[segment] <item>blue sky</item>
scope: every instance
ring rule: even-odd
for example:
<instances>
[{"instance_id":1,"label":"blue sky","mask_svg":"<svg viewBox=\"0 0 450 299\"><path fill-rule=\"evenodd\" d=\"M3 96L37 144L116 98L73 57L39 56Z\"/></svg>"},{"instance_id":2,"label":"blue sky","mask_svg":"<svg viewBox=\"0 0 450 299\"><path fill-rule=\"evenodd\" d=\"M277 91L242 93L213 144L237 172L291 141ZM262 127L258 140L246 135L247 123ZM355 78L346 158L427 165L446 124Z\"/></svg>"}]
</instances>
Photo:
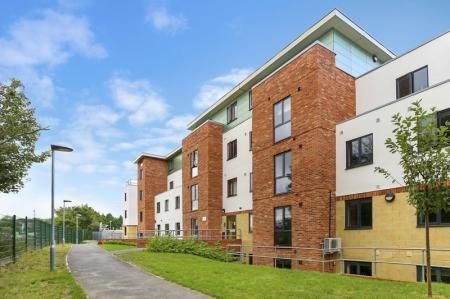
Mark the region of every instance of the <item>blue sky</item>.
<instances>
[{"instance_id":1,"label":"blue sky","mask_svg":"<svg viewBox=\"0 0 450 299\"><path fill-rule=\"evenodd\" d=\"M132 161L142 152L165 154L178 146L186 133L185 126L191 119L276 53L315 22L335 7L339 9L389 49L400 54L450 29L450 1L444 1L218 1L81 1L10 1L2 5L2 16L0 20L0 81L5 82L13 76L24 82L28 96L36 108L39 121L52 130L42 134L38 146L40 150L48 148L50 143L60 143L74 147L74 153L57 155L56 205L60 206L63 199L70 199L75 204L87 203L103 213L110 212L118 216L122 209L122 188L127 179L135 177L135 167ZM17 194L0 194L0 214L33 215L33 209L38 217L48 217L50 213L50 164L45 163L32 168L24 189Z\"/></svg>"}]
</instances>

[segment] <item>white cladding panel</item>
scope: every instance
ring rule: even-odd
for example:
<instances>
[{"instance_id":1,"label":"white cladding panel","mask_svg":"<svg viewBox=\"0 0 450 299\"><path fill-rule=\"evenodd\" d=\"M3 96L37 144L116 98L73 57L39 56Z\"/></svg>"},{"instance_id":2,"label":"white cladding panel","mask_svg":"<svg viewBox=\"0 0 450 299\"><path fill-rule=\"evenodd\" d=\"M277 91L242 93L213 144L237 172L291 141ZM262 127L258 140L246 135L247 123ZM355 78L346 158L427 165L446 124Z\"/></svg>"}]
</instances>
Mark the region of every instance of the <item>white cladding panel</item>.
<instances>
[{"instance_id":1,"label":"white cladding panel","mask_svg":"<svg viewBox=\"0 0 450 299\"><path fill-rule=\"evenodd\" d=\"M450 80L435 87L412 95L398 101L337 125L336 130L336 195L339 196L390 188L398 187L401 185L392 183L392 180L385 179L382 175L374 172L374 167L379 166L385 168L399 181L403 184L401 167L399 165L399 156L391 154L386 148L385 141L388 137L394 137L392 132L394 128L391 122L392 115L398 112L403 115L407 115L407 110L413 101L422 99L422 106L428 109L436 107L438 111L446 109L450 107ZM373 164L346 170L346 141L373 133Z\"/></svg>"},{"instance_id":2,"label":"white cladding panel","mask_svg":"<svg viewBox=\"0 0 450 299\"><path fill-rule=\"evenodd\" d=\"M442 82L450 78L450 61L449 57L450 51L450 32L445 34L396 59L389 62L379 68L372 71L356 79L356 115L360 114L390 102L396 99L396 79L408 73L427 65L428 69L429 86Z\"/></svg>"},{"instance_id":3,"label":"white cladding panel","mask_svg":"<svg viewBox=\"0 0 450 299\"><path fill-rule=\"evenodd\" d=\"M161 231L165 229L165 224L169 224L169 230L176 230L175 223L179 222L181 229L183 229L182 218L182 171L181 169L170 174L167 179L168 181L167 191L159 194L155 196L155 231L157 227L159 223ZM175 209L176 205L176 198L178 195L180 198L180 207L177 209ZM169 200L169 206L168 211L165 211L165 200ZM174 180L174 188L169 190L169 182ZM160 204L160 213L157 213L157 205L158 201Z\"/></svg>"},{"instance_id":4,"label":"white cladding panel","mask_svg":"<svg viewBox=\"0 0 450 299\"><path fill-rule=\"evenodd\" d=\"M252 130L252 120L250 117L249 119L228 131L223 134L223 207L226 213L248 210L252 210L252 194L250 191L250 174L252 171L252 151L250 151L249 134ZM233 140L237 140L237 156L231 160L227 160L227 144ZM237 178L237 196L227 197L227 180Z\"/></svg>"},{"instance_id":5,"label":"white cladding panel","mask_svg":"<svg viewBox=\"0 0 450 299\"><path fill-rule=\"evenodd\" d=\"M126 183L123 193L122 197L123 205L123 224L124 226L131 225L136 225L138 224L137 217L137 182L132 180L131 180ZM125 219L125 209L127 212L127 216ZM126 202L125 199L125 193L126 195Z\"/></svg>"}]
</instances>

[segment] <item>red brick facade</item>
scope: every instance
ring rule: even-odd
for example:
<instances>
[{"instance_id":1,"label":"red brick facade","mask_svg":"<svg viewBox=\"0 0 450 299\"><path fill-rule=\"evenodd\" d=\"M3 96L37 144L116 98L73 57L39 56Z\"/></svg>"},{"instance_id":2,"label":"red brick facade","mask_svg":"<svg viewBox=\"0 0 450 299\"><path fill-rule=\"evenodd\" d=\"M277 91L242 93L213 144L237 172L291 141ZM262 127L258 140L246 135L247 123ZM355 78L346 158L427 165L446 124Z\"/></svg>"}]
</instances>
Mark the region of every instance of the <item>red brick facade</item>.
<instances>
[{"instance_id":1,"label":"red brick facade","mask_svg":"<svg viewBox=\"0 0 450 299\"><path fill-rule=\"evenodd\" d=\"M167 190L167 184L168 166L166 160L148 157L143 157L137 162L138 172L138 216L138 230L155 230L155 209L154 196ZM142 169L142 178L141 180L139 173L141 167ZM143 199L140 198L140 191L143 190ZM140 217L141 211L143 214L143 221L141 221Z\"/></svg>"},{"instance_id":2,"label":"red brick facade","mask_svg":"<svg viewBox=\"0 0 450 299\"><path fill-rule=\"evenodd\" d=\"M254 189L253 193L254 227L253 239L255 245L274 245L274 207L291 205L292 221L292 246L296 247L320 249L324 238L329 236L329 225L331 229L331 236L335 235L335 196L335 124L355 114L355 95L354 78L335 67L335 54L321 45L315 45L258 85L252 90L253 102L253 171ZM292 192L282 195L274 195L274 155L288 150L292 151ZM273 105L289 96L291 97L291 137L275 144L273 140ZM293 250L278 250L277 254L281 255L315 259L321 259L321 251L310 250L301 252ZM292 263L293 268L321 269L322 264L313 262ZM272 264L271 260L258 259L258 263ZM272 254L261 249L253 254ZM331 212L329 205L331 191Z\"/></svg>"},{"instance_id":3,"label":"red brick facade","mask_svg":"<svg viewBox=\"0 0 450 299\"><path fill-rule=\"evenodd\" d=\"M182 187L183 209L183 226L186 234L190 234L191 222L193 218L197 219L198 227L201 233L207 233L200 230L215 230L214 233L220 234L222 205L222 140L223 126L212 121L208 121L194 131L182 141L182 179L183 183ZM198 150L198 175L195 177L191 177L190 156L194 150ZM191 186L198 183L198 210L192 212L191 197Z\"/></svg>"}]
</instances>

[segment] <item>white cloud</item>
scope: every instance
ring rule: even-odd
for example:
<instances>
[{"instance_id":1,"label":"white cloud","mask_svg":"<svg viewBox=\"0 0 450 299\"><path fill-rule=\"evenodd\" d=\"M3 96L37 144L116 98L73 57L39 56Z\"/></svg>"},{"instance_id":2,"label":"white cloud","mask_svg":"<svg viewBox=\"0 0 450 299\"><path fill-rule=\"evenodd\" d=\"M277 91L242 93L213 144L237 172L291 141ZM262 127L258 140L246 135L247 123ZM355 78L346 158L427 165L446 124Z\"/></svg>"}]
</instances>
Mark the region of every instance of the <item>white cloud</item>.
<instances>
[{"instance_id":1,"label":"white cloud","mask_svg":"<svg viewBox=\"0 0 450 299\"><path fill-rule=\"evenodd\" d=\"M106 106L102 105L87 105L81 104L77 109L78 117L76 121L78 125L89 126L97 126L95 127L115 124L120 118L120 115L110 108Z\"/></svg>"},{"instance_id":2,"label":"white cloud","mask_svg":"<svg viewBox=\"0 0 450 299\"><path fill-rule=\"evenodd\" d=\"M185 114L187 115L183 115L175 116L171 118L167 121L166 126L173 129L182 130L186 130L187 126L187 124L193 120L195 116L191 114Z\"/></svg>"},{"instance_id":3,"label":"white cloud","mask_svg":"<svg viewBox=\"0 0 450 299\"><path fill-rule=\"evenodd\" d=\"M138 80L132 81L117 77L115 77L109 81L109 87L113 97L118 107L125 109L129 115L128 118L129 122L134 125L142 125L147 124L156 120L162 120L166 117L168 110L168 106L164 98L159 95L152 87L150 83L146 80Z\"/></svg>"},{"instance_id":4,"label":"white cloud","mask_svg":"<svg viewBox=\"0 0 450 299\"><path fill-rule=\"evenodd\" d=\"M179 31L187 28L187 19L181 14L177 15L173 15L168 12L166 8L162 7L163 8L151 9L147 16L147 21L149 21L156 29L161 30L167 30L173 32Z\"/></svg>"},{"instance_id":5,"label":"white cloud","mask_svg":"<svg viewBox=\"0 0 450 299\"><path fill-rule=\"evenodd\" d=\"M199 92L195 97L193 101L194 107L200 109L205 109L209 107L213 104L250 74L252 70L246 68L236 69L232 69L229 73L218 76L209 81L202 85Z\"/></svg>"}]
</instances>

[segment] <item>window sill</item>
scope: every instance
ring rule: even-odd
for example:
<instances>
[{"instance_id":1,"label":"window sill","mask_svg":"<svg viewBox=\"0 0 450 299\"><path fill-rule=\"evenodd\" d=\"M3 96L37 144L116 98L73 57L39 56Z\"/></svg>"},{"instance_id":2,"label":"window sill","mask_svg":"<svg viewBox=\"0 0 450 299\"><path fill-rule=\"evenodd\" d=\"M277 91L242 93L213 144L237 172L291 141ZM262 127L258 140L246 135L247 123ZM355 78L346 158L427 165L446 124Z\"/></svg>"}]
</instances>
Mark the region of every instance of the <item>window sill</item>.
<instances>
[{"instance_id":1,"label":"window sill","mask_svg":"<svg viewBox=\"0 0 450 299\"><path fill-rule=\"evenodd\" d=\"M228 198L236 197L238 195L236 194L234 195L227 195L227 199Z\"/></svg>"},{"instance_id":2,"label":"window sill","mask_svg":"<svg viewBox=\"0 0 450 299\"><path fill-rule=\"evenodd\" d=\"M273 145L276 145L283 142L288 140L292 138L292 136L289 136L287 137L277 141L273 140Z\"/></svg>"},{"instance_id":3,"label":"window sill","mask_svg":"<svg viewBox=\"0 0 450 299\"><path fill-rule=\"evenodd\" d=\"M274 196L281 196L293 193L292 190L291 191L280 193L274 193Z\"/></svg>"},{"instance_id":4,"label":"window sill","mask_svg":"<svg viewBox=\"0 0 450 299\"><path fill-rule=\"evenodd\" d=\"M361 167L371 165L373 164L373 161L370 162L362 164L354 165L355 166L346 167L345 170L348 170Z\"/></svg>"},{"instance_id":5,"label":"window sill","mask_svg":"<svg viewBox=\"0 0 450 299\"><path fill-rule=\"evenodd\" d=\"M289 249L287 250L293 249L292 246L292 244L285 244L281 245L274 245L275 249Z\"/></svg>"},{"instance_id":6,"label":"window sill","mask_svg":"<svg viewBox=\"0 0 450 299\"><path fill-rule=\"evenodd\" d=\"M227 157L227 161L233 160L233 159L237 157L237 154L236 156L228 158Z\"/></svg>"},{"instance_id":7,"label":"window sill","mask_svg":"<svg viewBox=\"0 0 450 299\"><path fill-rule=\"evenodd\" d=\"M363 227L349 228L347 227L343 230L371 230L374 228L372 227Z\"/></svg>"},{"instance_id":8,"label":"window sill","mask_svg":"<svg viewBox=\"0 0 450 299\"><path fill-rule=\"evenodd\" d=\"M446 224L430 224L429 226L430 228L437 227L450 227L450 222L449 224L445 223ZM416 228L425 228L425 225L417 225Z\"/></svg>"},{"instance_id":9,"label":"window sill","mask_svg":"<svg viewBox=\"0 0 450 299\"><path fill-rule=\"evenodd\" d=\"M238 119L236 118L233 119L229 121L227 121L227 125L228 125L235 121L236 120Z\"/></svg>"}]
</instances>

